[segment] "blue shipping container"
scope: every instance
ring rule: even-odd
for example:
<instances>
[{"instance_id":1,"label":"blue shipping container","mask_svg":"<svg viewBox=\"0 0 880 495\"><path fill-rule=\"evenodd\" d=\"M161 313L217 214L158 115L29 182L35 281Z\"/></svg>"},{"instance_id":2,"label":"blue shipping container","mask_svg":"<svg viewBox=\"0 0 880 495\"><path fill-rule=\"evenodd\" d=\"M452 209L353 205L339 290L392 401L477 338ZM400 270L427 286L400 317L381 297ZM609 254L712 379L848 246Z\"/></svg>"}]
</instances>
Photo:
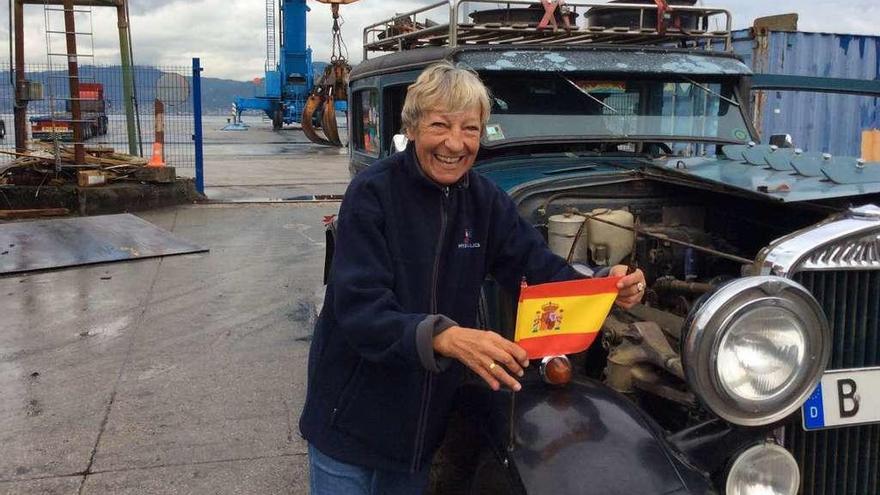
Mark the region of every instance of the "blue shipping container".
<instances>
[{"instance_id":1,"label":"blue shipping container","mask_svg":"<svg viewBox=\"0 0 880 495\"><path fill-rule=\"evenodd\" d=\"M829 152L835 155L860 156L863 130L880 129L880 98L863 96L791 91L766 91L762 98L755 95L755 122L764 142L773 134L791 134L796 145L807 151ZM838 34L795 32L770 32L764 46L751 36L750 29L734 32L734 51L758 73L873 80L880 80L880 37Z\"/></svg>"}]
</instances>

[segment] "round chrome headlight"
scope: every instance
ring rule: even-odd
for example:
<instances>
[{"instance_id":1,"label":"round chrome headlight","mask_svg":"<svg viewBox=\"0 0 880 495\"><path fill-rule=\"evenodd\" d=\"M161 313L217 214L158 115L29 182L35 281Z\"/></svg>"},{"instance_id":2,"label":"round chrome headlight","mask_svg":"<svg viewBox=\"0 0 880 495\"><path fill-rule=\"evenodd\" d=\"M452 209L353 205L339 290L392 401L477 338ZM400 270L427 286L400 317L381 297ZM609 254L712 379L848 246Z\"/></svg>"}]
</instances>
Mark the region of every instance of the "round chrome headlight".
<instances>
[{"instance_id":1,"label":"round chrome headlight","mask_svg":"<svg viewBox=\"0 0 880 495\"><path fill-rule=\"evenodd\" d=\"M799 469L795 460L791 454L780 446L768 443L754 446L748 449L737 457L730 469L726 484L726 495L795 495L798 491L800 480Z\"/></svg>"},{"instance_id":2,"label":"round chrome headlight","mask_svg":"<svg viewBox=\"0 0 880 495\"><path fill-rule=\"evenodd\" d=\"M830 354L831 332L822 310L815 298L802 286L788 279L768 276L742 278L728 283L709 296L689 317L684 336L682 354L688 383L709 409L731 423L747 426L770 424L791 414L805 401L820 379Z\"/></svg>"}]
</instances>

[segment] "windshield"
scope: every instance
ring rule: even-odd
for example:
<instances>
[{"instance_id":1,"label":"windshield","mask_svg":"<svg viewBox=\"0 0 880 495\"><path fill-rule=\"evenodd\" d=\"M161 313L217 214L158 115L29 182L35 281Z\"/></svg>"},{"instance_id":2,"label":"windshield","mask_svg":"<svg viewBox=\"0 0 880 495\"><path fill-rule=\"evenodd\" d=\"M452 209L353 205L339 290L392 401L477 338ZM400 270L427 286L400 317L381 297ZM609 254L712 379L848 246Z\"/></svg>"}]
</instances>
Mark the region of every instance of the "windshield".
<instances>
[{"instance_id":1,"label":"windshield","mask_svg":"<svg viewBox=\"0 0 880 495\"><path fill-rule=\"evenodd\" d=\"M623 139L648 139L660 141L682 141L691 138L721 142L748 142L751 138L735 93L733 80L694 79L683 76L666 76L662 79L632 79L599 78L593 73L587 78L572 74L558 75L485 73L480 75L492 92L492 109L483 144L489 147L507 142L555 138L600 140L604 138Z\"/></svg>"}]
</instances>

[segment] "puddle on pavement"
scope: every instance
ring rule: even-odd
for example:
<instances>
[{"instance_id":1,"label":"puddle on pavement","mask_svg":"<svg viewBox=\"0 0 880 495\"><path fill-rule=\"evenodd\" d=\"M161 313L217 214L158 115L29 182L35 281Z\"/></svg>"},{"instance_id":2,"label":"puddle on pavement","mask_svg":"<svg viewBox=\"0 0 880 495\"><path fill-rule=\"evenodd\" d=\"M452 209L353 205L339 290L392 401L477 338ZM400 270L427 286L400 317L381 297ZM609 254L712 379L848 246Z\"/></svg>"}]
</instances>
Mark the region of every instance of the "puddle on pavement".
<instances>
[{"instance_id":1,"label":"puddle on pavement","mask_svg":"<svg viewBox=\"0 0 880 495\"><path fill-rule=\"evenodd\" d=\"M134 320L132 316L122 316L110 322L99 325L93 326L89 328L81 330L77 335L81 337L93 337L112 338L121 334L123 330L130 326Z\"/></svg>"}]
</instances>

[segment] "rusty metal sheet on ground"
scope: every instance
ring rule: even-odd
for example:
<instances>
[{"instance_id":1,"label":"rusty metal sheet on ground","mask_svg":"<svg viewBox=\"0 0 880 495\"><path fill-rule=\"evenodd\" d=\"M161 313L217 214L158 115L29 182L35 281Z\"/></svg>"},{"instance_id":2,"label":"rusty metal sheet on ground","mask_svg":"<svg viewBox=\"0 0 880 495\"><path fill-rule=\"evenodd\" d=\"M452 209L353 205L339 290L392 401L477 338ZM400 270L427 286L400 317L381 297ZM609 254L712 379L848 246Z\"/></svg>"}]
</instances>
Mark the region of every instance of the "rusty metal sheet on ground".
<instances>
[{"instance_id":1,"label":"rusty metal sheet on ground","mask_svg":"<svg viewBox=\"0 0 880 495\"><path fill-rule=\"evenodd\" d=\"M84 265L209 251L208 249L178 238L173 234L131 214L118 214L89 217L58 219L0 224L0 275L4 275Z\"/></svg>"}]
</instances>

